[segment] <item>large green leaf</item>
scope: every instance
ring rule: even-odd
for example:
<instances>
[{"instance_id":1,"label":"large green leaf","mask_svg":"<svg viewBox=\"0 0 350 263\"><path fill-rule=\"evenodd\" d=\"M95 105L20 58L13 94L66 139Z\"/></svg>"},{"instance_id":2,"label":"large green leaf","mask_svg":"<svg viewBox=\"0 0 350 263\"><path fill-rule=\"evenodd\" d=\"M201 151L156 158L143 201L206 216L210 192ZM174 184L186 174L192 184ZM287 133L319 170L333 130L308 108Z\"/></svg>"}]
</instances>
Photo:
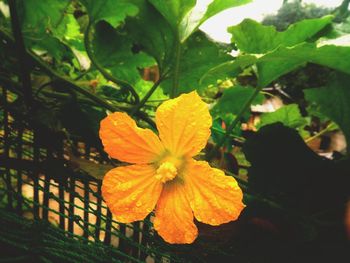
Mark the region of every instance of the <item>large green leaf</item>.
<instances>
[{"instance_id":1,"label":"large green leaf","mask_svg":"<svg viewBox=\"0 0 350 263\"><path fill-rule=\"evenodd\" d=\"M164 17L173 28L176 33L182 20L189 11L195 6L196 2L196 0L149 0L155 7Z\"/></svg>"},{"instance_id":2,"label":"large green leaf","mask_svg":"<svg viewBox=\"0 0 350 263\"><path fill-rule=\"evenodd\" d=\"M305 126L307 123L306 119L301 115L299 108L297 104L291 104L282 107L274 112L269 113L265 113L260 116L260 120L259 127L262 127L276 122L280 122L284 124L286 126L292 128L299 128Z\"/></svg>"},{"instance_id":3,"label":"large green leaf","mask_svg":"<svg viewBox=\"0 0 350 263\"><path fill-rule=\"evenodd\" d=\"M200 32L197 32L191 36L183 47L182 50L180 61L179 86L177 90L179 94L182 93L194 90L200 91L209 84L217 83L217 76L207 77L205 83L200 82L201 77L210 69L232 59L223 48L221 48L215 43L209 40L206 35ZM173 82L173 77L171 76L162 83L162 87L166 93L169 93Z\"/></svg>"},{"instance_id":4,"label":"large green leaf","mask_svg":"<svg viewBox=\"0 0 350 263\"><path fill-rule=\"evenodd\" d=\"M331 80L327 87L317 88L304 90L305 96L307 100L312 103L315 103L321 113L325 115L335 122L342 130L345 135L347 142L347 148L350 153L350 88L350 76L346 74L337 73Z\"/></svg>"},{"instance_id":5,"label":"large green leaf","mask_svg":"<svg viewBox=\"0 0 350 263\"><path fill-rule=\"evenodd\" d=\"M26 0L21 0L17 2L17 6L22 30L25 42L27 47L43 51L48 51L50 55L57 59L61 59L65 56L71 56L67 53L67 49L60 39L60 34L57 34L57 29L62 24L64 17L64 12L71 1L65 0L50 0L46 1Z\"/></svg>"},{"instance_id":6,"label":"large green leaf","mask_svg":"<svg viewBox=\"0 0 350 263\"><path fill-rule=\"evenodd\" d=\"M256 56L252 55L243 55L237 57L233 60L226 62L223 63L211 69L203 75L200 81L202 83L207 83L211 79L215 77L220 77L224 79L224 78L231 77L231 78L235 77L241 73L245 68L254 64L255 64L258 59Z\"/></svg>"},{"instance_id":7,"label":"large green leaf","mask_svg":"<svg viewBox=\"0 0 350 263\"><path fill-rule=\"evenodd\" d=\"M138 15L135 17L127 17L125 26L127 35L132 38L139 48L149 54L156 59L159 69L161 73L167 70L171 62L173 55L174 32L173 32L169 23L164 18L148 1L142 0L129 0L138 7L139 11Z\"/></svg>"},{"instance_id":8,"label":"large green leaf","mask_svg":"<svg viewBox=\"0 0 350 263\"><path fill-rule=\"evenodd\" d=\"M313 44L304 43L292 48L281 47L270 53L260 58L257 63L259 78L259 85L263 87L267 85L281 76L309 62L329 67L350 74L350 47L329 45L323 46L318 48Z\"/></svg>"},{"instance_id":9,"label":"large green leaf","mask_svg":"<svg viewBox=\"0 0 350 263\"><path fill-rule=\"evenodd\" d=\"M93 43L93 51L99 64L109 70L114 76L131 84L134 85L141 79L139 70L156 64L153 58L142 52L134 53L132 50L133 44L131 40L125 36L120 35L114 28L107 23L103 22L97 23L92 45Z\"/></svg>"},{"instance_id":10,"label":"large green leaf","mask_svg":"<svg viewBox=\"0 0 350 263\"><path fill-rule=\"evenodd\" d=\"M172 27L179 40L183 43L199 26L209 18L222 11L226 9L230 8L251 2L251 0L214 0L207 4L203 1L189 0L149 0L155 7L164 17L169 23Z\"/></svg>"},{"instance_id":11,"label":"large green leaf","mask_svg":"<svg viewBox=\"0 0 350 263\"><path fill-rule=\"evenodd\" d=\"M203 6L199 0L197 5L184 17L178 29L179 33L180 41L183 42L203 23L208 19L213 16L229 8L235 7L241 5L251 2L251 0L213 0L209 5Z\"/></svg>"},{"instance_id":12,"label":"large green leaf","mask_svg":"<svg viewBox=\"0 0 350 263\"><path fill-rule=\"evenodd\" d=\"M213 0L209 5L204 16L202 17L201 22L203 22L209 18L227 9L242 5L246 4L252 1L253 0Z\"/></svg>"},{"instance_id":13,"label":"large green leaf","mask_svg":"<svg viewBox=\"0 0 350 263\"><path fill-rule=\"evenodd\" d=\"M82 4L86 7L90 20L90 22L95 23L102 20L106 21L114 27L116 27L125 20L126 16L135 16L138 12L138 8L133 4L129 1L125 0L107 0L103 1L97 0L80 0Z\"/></svg>"},{"instance_id":14,"label":"large green leaf","mask_svg":"<svg viewBox=\"0 0 350 263\"><path fill-rule=\"evenodd\" d=\"M309 19L298 22L292 25L284 32L279 32L272 26L265 26L251 19L246 19L238 25L230 27L228 30L232 35L232 42L236 43L240 50L250 53L262 54L275 49L279 46L290 47L305 41L312 37L326 26L330 24L332 20L332 16L324 16L326 17L315 19Z\"/></svg>"},{"instance_id":15,"label":"large green leaf","mask_svg":"<svg viewBox=\"0 0 350 263\"><path fill-rule=\"evenodd\" d=\"M218 101L214 107L212 111L213 114L221 116L225 116L228 112L229 113L236 115L240 112L242 108L249 99L254 93L255 89L251 87L235 86L224 90L222 97ZM253 101L252 104L259 104L263 102L264 96L259 93Z\"/></svg>"},{"instance_id":16,"label":"large green leaf","mask_svg":"<svg viewBox=\"0 0 350 263\"><path fill-rule=\"evenodd\" d=\"M284 75L309 62L312 63L321 65L338 70L342 72L350 74L350 47L344 46L325 45L317 48L315 44L309 43L303 43L292 48L280 47L273 51L259 58L252 55L245 55L239 56L232 61L225 62L211 69L203 75L201 82L205 82L209 79L215 76L227 77L234 77L241 73L243 69L256 63L258 71L258 85L261 87L265 87L273 81Z\"/></svg>"}]
</instances>

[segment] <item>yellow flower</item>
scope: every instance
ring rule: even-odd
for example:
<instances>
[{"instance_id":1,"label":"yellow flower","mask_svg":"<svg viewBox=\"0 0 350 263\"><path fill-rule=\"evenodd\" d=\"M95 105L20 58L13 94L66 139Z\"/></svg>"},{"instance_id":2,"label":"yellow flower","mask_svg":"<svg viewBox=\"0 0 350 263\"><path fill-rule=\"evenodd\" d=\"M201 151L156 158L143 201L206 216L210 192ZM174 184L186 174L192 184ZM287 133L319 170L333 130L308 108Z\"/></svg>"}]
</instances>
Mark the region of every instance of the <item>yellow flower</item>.
<instances>
[{"instance_id":1,"label":"yellow flower","mask_svg":"<svg viewBox=\"0 0 350 263\"><path fill-rule=\"evenodd\" d=\"M164 240L170 243L192 243L199 233L193 221L193 216L200 222L216 226L237 219L244 206L242 202L242 192L234 178L227 176L220 170L212 168L204 161L197 161L191 158L198 154L205 146L210 135L212 120L207 106L195 91L164 102L156 111L156 121L159 137L150 130L137 127L136 122L126 114L119 112L113 113L101 121L100 135L106 152L113 158L133 165L114 168L106 174L103 180L102 193L106 203L118 222L127 223L144 219L156 206L154 224L154 228Z\"/></svg>"}]
</instances>

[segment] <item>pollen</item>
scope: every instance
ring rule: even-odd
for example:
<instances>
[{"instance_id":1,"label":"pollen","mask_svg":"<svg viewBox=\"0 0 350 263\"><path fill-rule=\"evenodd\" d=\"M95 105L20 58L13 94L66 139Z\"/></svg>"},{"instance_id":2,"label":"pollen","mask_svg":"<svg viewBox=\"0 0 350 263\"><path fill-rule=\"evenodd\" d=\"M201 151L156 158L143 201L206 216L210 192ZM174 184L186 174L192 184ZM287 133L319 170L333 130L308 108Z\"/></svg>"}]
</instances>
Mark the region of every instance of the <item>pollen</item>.
<instances>
[{"instance_id":1,"label":"pollen","mask_svg":"<svg viewBox=\"0 0 350 263\"><path fill-rule=\"evenodd\" d=\"M164 183L168 181L173 180L176 176L178 171L177 170L176 166L171 162L165 161L167 162L163 162L159 167L156 172L156 178L162 182Z\"/></svg>"}]
</instances>

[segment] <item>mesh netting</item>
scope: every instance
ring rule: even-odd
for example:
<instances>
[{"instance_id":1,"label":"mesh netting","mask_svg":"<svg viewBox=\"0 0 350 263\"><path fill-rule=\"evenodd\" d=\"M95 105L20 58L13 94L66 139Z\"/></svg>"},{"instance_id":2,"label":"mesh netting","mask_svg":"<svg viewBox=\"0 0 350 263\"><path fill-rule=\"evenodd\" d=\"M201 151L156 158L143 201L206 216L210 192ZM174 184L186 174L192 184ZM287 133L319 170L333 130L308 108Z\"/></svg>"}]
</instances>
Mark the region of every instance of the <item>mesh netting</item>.
<instances>
[{"instance_id":1,"label":"mesh netting","mask_svg":"<svg viewBox=\"0 0 350 263\"><path fill-rule=\"evenodd\" d=\"M3 88L2 92L1 131L0 191L1 205L1 241L8 245L12 245L36 255L43 261L59 259L67 261L78 262L114 261L131 262L178 262L182 260L171 252L170 246L161 240L153 231L150 216L143 221L130 224L122 224L115 221L105 204L101 196L101 180L92 176L78 167L71 167L73 155L76 160L84 160L92 166L107 165L108 159L76 138L70 138L69 142L57 134L51 134L38 128L32 129L30 124L17 113L11 111L11 102L16 96ZM68 149L73 149L73 153Z\"/></svg>"},{"instance_id":2,"label":"mesh netting","mask_svg":"<svg viewBox=\"0 0 350 263\"><path fill-rule=\"evenodd\" d=\"M101 180L106 171L115 165L104 153L87 144L80 138L70 134L69 139L64 133L54 133L30 122L28 117L18 110L16 103L16 94L1 87L0 126L0 245L8 246L9 260L27 261L26 258L35 258L39 261L48 262L171 262L211 262L207 257L235 259L235 248L221 248L214 230L210 230L209 241L203 232L193 245L171 245L164 242L152 228L152 214L143 221L130 224L117 223L101 197ZM17 249L12 255L9 251Z\"/></svg>"}]
</instances>

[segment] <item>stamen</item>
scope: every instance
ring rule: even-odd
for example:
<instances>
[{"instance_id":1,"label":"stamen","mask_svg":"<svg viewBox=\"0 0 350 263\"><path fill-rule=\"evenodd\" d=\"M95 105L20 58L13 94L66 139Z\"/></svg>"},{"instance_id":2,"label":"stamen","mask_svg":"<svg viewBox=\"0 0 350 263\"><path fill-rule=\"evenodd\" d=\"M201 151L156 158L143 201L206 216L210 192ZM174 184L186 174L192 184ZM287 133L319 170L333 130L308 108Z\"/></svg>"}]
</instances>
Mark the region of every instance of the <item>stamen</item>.
<instances>
[{"instance_id":1,"label":"stamen","mask_svg":"<svg viewBox=\"0 0 350 263\"><path fill-rule=\"evenodd\" d=\"M157 170L156 174L156 178L162 182L164 183L168 181L172 180L176 177L177 173L177 169L175 165L171 162L166 161L161 164Z\"/></svg>"}]
</instances>

